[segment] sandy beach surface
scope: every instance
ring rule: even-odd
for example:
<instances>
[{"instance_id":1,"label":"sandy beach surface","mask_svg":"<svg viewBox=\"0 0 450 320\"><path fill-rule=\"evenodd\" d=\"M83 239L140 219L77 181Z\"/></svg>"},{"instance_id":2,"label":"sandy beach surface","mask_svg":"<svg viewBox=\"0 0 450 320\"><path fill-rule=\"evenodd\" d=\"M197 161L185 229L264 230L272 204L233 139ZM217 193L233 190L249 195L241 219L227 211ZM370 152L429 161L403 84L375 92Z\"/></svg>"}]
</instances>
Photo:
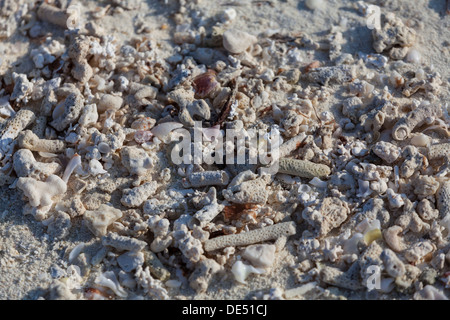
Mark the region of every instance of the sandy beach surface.
<instances>
[{"instance_id":1,"label":"sandy beach surface","mask_svg":"<svg viewBox=\"0 0 450 320\"><path fill-rule=\"evenodd\" d=\"M295 221L296 235L264 241L277 249L269 267L253 267L244 283L238 282L231 270L238 260L250 267L249 259L241 258L247 245L215 252L202 252L200 259L214 260L202 268L192 253L175 241L156 255L171 275L162 280L145 273L144 251L136 253L131 262L118 259L125 254L116 247L109 249L95 266L91 261L106 247L101 239L106 235L93 234L95 227L88 227L86 213L73 216L64 209L55 210L56 200L50 212L64 212L37 218L33 214L22 214L29 199L17 185L19 175L10 169L7 174L12 178L0 186L0 299L419 299L449 296L449 232L446 227L444 207L438 207L450 175L448 172L438 176L442 163L427 155L429 161L412 174L399 177L408 187L395 189L394 166L401 170L403 162L409 159L402 148L415 144L428 149L430 144L449 144L448 102L450 97L450 15L447 13L448 0L386 1L304 0L269 1L196 0L59 1L47 4L61 11L77 4L76 22L80 33L102 39L101 47L110 40L115 49L115 61L110 66L107 58L93 58L89 62L94 68L89 103L84 85L70 75L77 61L65 52L74 31L45 21L37 12L43 1L20 1L0 0L0 99L13 93L12 73L27 75L29 80L43 77L47 81L54 76L55 63L62 63L63 82L77 85L86 104L97 103L97 109L102 94L95 73L112 80L114 88L103 92L120 92L118 76L137 74L141 84L152 84L158 93L148 100L160 113L170 103L166 95L176 87L168 82L176 76L176 66L184 63L194 75L211 68L217 71L226 68L215 62L225 58L226 65L233 65L233 58L226 60L230 53L220 45L206 45L212 31L239 30L256 37L257 43L247 50L248 56L234 55L244 67L240 91L251 97L251 108L257 109L255 118L271 126L273 108L267 114L260 110L278 104L292 103L292 92L297 98L314 101L315 108L308 119L315 124L304 122L305 126L318 131L304 133L313 136L320 131L320 126L334 120L333 132L350 118L362 133L364 125L352 118L352 111L342 114L342 105L348 97L361 97L368 113L383 97L384 80L399 111L402 106L414 105L392 120L394 124L415 108L422 108L422 101L431 100L431 105L438 105L444 112L413 132L430 143L386 140L402 149L400 159L389 163L375 156L380 172L389 172L386 188L405 195L403 207L395 207L386 195L386 189L361 196L362 178L346 191L331 178L349 167L339 162L345 153L338 153L338 141L344 141L334 134L325 160L316 151L325 150L325 138L308 152L315 152L308 158L307 148L290 156L298 159L308 159L331 168L331 177L320 178L328 184L328 191L307 189L311 197L316 197L318 202L309 204L300 200L301 192L295 193L289 178L297 179L295 191L312 179L287 175L276 178L262 187L268 194L257 210L255 219L245 227L248 222L229 222L223 210L234 210L233 201L221 195L227 186L216 186L218 199L222 209L213 221L188 230L188 241L205 242L200 232L207 232L209 236L257 229L287 221ZM151 217L142 201L138 206L124 205L123 187L100 189L93 178L87 178L87 189L82 194L83 211L96 212L100 204L109 203L122 212L122 218L107 227L109 232L150 244L156 237L156 226L147 221ZM378 53L374 49L373 31L369 28L365 11L370 4L380 9L381 14L393 13L408 28L415 31L414 42L405 45L407 54L398 59L392 59L388 50ZM357 66L356 77L374 85L377 99L370 108L371 98L366 97L365 87L356 95L349 94L349 83L341 81L338 74L336 83L307 78L319 66ZM161 144L160 149L147 149L154 164L149 181L157 181L158 190L146 199L158 198L164 189L182 188L178 168L163 157L173 144ZM362 284L364 279L354 280L348 270L352 265L364 268L366 260L382 268L383 290L369 290ZM62 43L56 62L42 62L50 67L50 76L37 67L32 53L53 39ZM113 165L104 168L111 173L110 181L121 182L127 189L136 187L147 180L134 184L118 155L125 158L120 148L112 158ZM375 218L382 226L364 230L356 215L365 215L367 201L384 200L384 211L376 211ZM335 225L335 217L315 219L308 206L325 215L319 205L326 199L338 199L330 205L330 211L346 211L344 219ZM360 162L372 160L356 156L355 147L366 150L373 149L377 139L353 135L351 125L342 131L365 143L352 145L347 157L365 159ZM386 243L386 230L400 224L405 239L405 246L396 251ZM126 66L124 44L151 53L140 61ZM22 107L40 108L44 97L8 100L15 113ZM395 253L405 271L397 279L388 270L387 251ZM211 48L218 53L207 58L197 58L196 67L183 60L198 48ZM78 151L79 142L72 145L68 136L71 127L55 131L47 137L66 141L68 148ZM119 111L115 110L117 124L122 115L128 129L134 118L126 118L127 114L138 117L131 103ZM419 92L408 95L403 90L410 79L422 79L426 84ZM382 68L368 68L368 54L385 56L388 62ZM352 257L349 241L358 229L365 242ZM421 176L437 183L434 192L418 192ZM301 70L301 75L293 75L293 83L279 82L277 92L274 84L280 74L289 78L293 73L282 73L290 70ZM185 212L189 216L201 208L202 201L191 197L185 201L190 209ZM75 173L70 177L64 202L75 198ZM271 95L266 101L264 95L251 94L249 88L257 88L260 80ZM209 186L192 187L199 198L206 199ZM170 231L183 212L160 217L170 222ZM49 163L48 154L32 150L38 161ZM253 121L244 109L236 119L243 119L245 126ZM409 202L416 213L403 224ZM70 153L57 157L63 169L67 165ZM2 131L9 119L5 107L2 107ZM106 126L108 110L99 115L99 124ZM151 108L139 104L141 114L153 115ZM438 71L440 84L426 82ZM170 72L153 61L169 61ZM141 146L127 135L124 145ZM384 223L379 212L390 212L389 222ZM424 218L426 205L436 217ZM140 266L129 270L121 264L136 263ZM71 226L57 226L57 216ZM376 131L392 130L392 125L373 129ZM276 121L282 130L288 127L282 120ZM281 109L280 120L287 114L289 108ZM47 127L56 113L47 115ZM342 277L327 275L332 272L345 274ZM285 142L299 133L288 136L283 132ZM160 202L172 203L169 195ZM320 247L314 252L314 238ZM207 67L197 67L212 59ZM220 113L220 108L213 112L211 118ZM81 156L87 167L87 155ZM74 248L80 249L80 254L73 254ZM214 99L206 99L211 107ZM264 101L258 105L257 96ZM379 252L374 259L371 252ZM261 213L265 206L268 213ZM170 175L165 179L169 167Z\"/></svg>"}]
</instances>

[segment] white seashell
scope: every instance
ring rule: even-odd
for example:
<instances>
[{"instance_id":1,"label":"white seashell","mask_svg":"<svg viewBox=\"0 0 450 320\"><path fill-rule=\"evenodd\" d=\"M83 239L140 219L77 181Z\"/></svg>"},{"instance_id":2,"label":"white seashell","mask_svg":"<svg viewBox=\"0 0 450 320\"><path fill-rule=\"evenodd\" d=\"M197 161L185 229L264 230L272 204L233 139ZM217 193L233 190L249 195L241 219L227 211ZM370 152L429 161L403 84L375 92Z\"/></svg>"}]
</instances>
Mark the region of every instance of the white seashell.
<instances>
[{"instance_id":1,"label":"white seashell","mask_svg":"<svg viewBox=\"0 0 450 320\"><path fill-rule=\"evenodd\" d=\"M256 245L251 245L246 248L242 255L242 257L251 263L254 267L261 268L266 268L271 267L275 259L275 255L276 247L275 245L263 244L254 244Z\"/></svg>"},{"instance_id":2,"label":"white seashell","mask_svg":"<svg viewBox=\"0 0 450 320\"><path fill-rule=\"evenodd\" d=\"M257 274L261 274L265 272L265 270L264 269L256 268L250 265L245 264L241 261L239 260L234 264L231 270L234 276L235 280L243 284L247 283L245 281L248 276L253 273Z\"/></svg>"},{"instance_id":3,"label":"white seashell","mask_svg":"<svg viewBox=\"0 0 450 320\"><path fill-rule=\"evenodd\" d=\"M176 122L167 122L159 124L150 130L154 136L155 136L160 140L165 143L169 141L170 133L174 130L182 127L184 126L180 123Z\"/></svg>"},{"instance_id":4,"label":"white seashell","mask_svg":"<svg viewBox=\"0 0 450 320\"><path fill-rule=\"evenodd\" d=\"M110 152L111 150L110 146L106 143L104 142L100 142L97 146L98 150L102 153L106 154Z\"/></svg>"},{"instance_id":5,"label":"white seashell","mask_svg":"<svg viewBox=\"0 0 450 320\"><path fill-rule=\"evenodd\" d=\"M315 177L308 183L310 184L318 188L319 188L323 189L327 187L328 183L325 181L323 181L317 177Z\"/></svg>"},{"instance_id":6,"label":"white seashell","mask_svg":"<svg viewBox=\"0 0 450 320\"><path fill-rule=\"evenodd\" d=\"M415 78L417 78L419 80L426 80L427 78L427 74L424 69L421 68L419 69L415 72ZM429 103L427 100L426 104L430 104ZM426 101L422 102L423 103L425 103L425 102Z\"/></svg>"},{"instance_id":7,"label":"white seashell","mask_svg":"<svg viewBox=\"0 0 450 320\"><path fill-rule=\"evenodd\" d=\"M59 118L64 112L65 106L64 104L65 100L63 100L55 107L52 113L52 118L55 119Z\"/></svg>"},{"instance_id":8,"label":"white seashell","mask_svg":"<svg viewBox=\"0 0 450 320\"><path fill-rule=\"evenodd\" d=\"M67 165L65 170L64 173L62 180L67 183L70 177L70 176L73 172L78 166L81 166L81 156L80 156L77 154L75 154L71 159Z\"/></svg>"},{"instance_id":9,"label":"white seashell","mask_svg":"<svg viewBox=\"0 0 450 320\"><path fill-rule=\"evenodd\" d=\"M169 288L177 288L181 287L182 283L181 281L175 280L169 280L165 282L165 285Z\"/></svg>"},{"instance_id":10,"label":"white seashell","mask_svg":"<svg viewBox=\"0 0 450 320\"><path fill-rule=\"evenodd\" d=\"M301 181L299 177L291 176L292 175L278 173L276 176L276 178L286 184L292 185Z\"/></svg>"},{"instance_id":11,"label":"white seashell","mask_svg":"<svg viewBox=\"0 0 450 320\"><path fill-rule=\"evenodd\" d=\"M404 205L404 201L401 195L400 194L396 194L392 189L388 188L386 191L386 195L387 194L390 207L393 208L393 209L402 207Z\"/></svg>"},{"instance_id":12,"label":"white seashell","mask_svg":"<svg viewBox=\"0 0 450 320\"><path fill-rule=\"evenodd\" d=\"M102 164L97 160L96 159L92 159L89 163L89 173L92 173L90 174L95 175L107 173L106 169L105 171Z\"/></svg>"},{"instance_id":13,"label":"white seashell","mask_svg":"<svg viewBox=\"0 0 450 320\"><path fill-rule=\"evenodd\" d=\"M70 264L84 249L86 245L85 243L80 243L72 249L69 255L68 260Z\"/></svg>"},{"instance_id":14,"label":"white seashell","mask_svg":"<svg viewBox=\"0 0 450 320\"><path fill-rule=\"evenodd\" d=\"M57 157L57 154L48 152L43 152L41 151L37 153L39 154L39 155L44 158L50 158Z\"/></svg>"},{"instance_id":15,"label":"white seashell","mask_svg":"<svg viewBox=\"0 0 450 320\"><path fill-rule=\"evenodd\" d=\"M406 57L407 62L418 64L421 62L421 56L420 52L416 49L415 48L411 48L408 53Z\"/></svg>"},{"instance_id":16,"label":"white seashell","mask_svg":"<svg viewBox=\"0 0 450 320\"><path fill-rule=\"evenodd\" d=\"M127 293L122 287L119 283L113 271L108 271L103 273L95 279L95 283L99 285L110 289L118 296L122 298L126 298L128 295Z\"/></svg>"},{"instance_id":17,"label":"white seashell","mask_svg":"<svg viewBox=\"0 0 450 320\"><path fill-rule=\"evenodd\" d=\"M310 193L312 191L311 187L305 184L301 184L298 189L298 193Z\"/></svg>"},{"instance_id":18,"label":"white seashell","mask_svg":"<svg viewBox=\"0 0 450 320\"><path fill-rule=\"evenodd\" d=\"M328 122L334 119L334 118L331 112L325 111L321 113L320 112L319 119L324 122Z\"/></svg>"},{"instance_id":19,"label":"white seashell","mask_svg":"<svg viewBox=\"0 0 450 320\"><path fill-rule=\"evenodd\" d=\"M363 148L359 146L355 146L357 147L352 148L352 154L356 156L364 156L369 153L369 149Z\"/></svg>"},{"instance_id":20,"label":"white seashell","mask_svg":"<svg viewBox=\"0 0 450 320\"><path fill-rule=\"evenodd\" d=\"M441 220L440 220L439 224L446 228L447 232L450 233L450 214L448 214Z\"/></svg>"},{"instance_id":21,"label":"white seashell","mask_svg":"<svg viewBox=\"0 0 450 320\"><path fill-rule=\"evenodd\" d=\"M431 138L428 136L422 133L418 133L417 135L413 136L411 140L411 144L417 147L424 147L428 146L431 142Z\"/></svg>"}]
</instances>

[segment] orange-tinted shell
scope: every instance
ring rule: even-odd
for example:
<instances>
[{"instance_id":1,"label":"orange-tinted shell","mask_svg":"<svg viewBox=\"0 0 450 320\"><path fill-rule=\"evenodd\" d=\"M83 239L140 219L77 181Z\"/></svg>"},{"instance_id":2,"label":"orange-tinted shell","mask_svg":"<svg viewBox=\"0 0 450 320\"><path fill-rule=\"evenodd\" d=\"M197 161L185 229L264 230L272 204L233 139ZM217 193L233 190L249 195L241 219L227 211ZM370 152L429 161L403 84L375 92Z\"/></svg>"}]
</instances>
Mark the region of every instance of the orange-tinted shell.
<instances>
[{"instance_id":1,"label":"orange-tinted shell","mask_svg":"<svg viewBox=\"0 0 450 320\"><path fill-rule=\"evenodd\" d=\"M134 129L143 131L147 131L151 129L154 125L155 124L155 120L149 117L142 117L144 118L139 118L134 121L131 125L131 128Z\"/></svg>"}]
</instances>

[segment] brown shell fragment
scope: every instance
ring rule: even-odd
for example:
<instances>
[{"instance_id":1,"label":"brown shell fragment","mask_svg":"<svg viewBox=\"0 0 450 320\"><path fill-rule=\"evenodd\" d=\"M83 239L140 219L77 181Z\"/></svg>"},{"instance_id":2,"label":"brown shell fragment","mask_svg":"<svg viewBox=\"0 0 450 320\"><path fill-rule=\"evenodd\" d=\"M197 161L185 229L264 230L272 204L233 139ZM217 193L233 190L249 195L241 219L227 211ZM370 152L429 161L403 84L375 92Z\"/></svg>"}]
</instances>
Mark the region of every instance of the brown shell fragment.
<instances>
[{"instance_id":1,"label":"brown shell fragment","mask_svg":"<svg viewBox=\"0 0 450 320\"><path fill-rule=\"evenodd\" d=\"M203 98L207 96L217 87L218 83L216 80L216 72L213 70L209 69L208 71L204 73L199 75L193 79L193 86L196 94L199 98Z\"/></svg>"}]
</instances>

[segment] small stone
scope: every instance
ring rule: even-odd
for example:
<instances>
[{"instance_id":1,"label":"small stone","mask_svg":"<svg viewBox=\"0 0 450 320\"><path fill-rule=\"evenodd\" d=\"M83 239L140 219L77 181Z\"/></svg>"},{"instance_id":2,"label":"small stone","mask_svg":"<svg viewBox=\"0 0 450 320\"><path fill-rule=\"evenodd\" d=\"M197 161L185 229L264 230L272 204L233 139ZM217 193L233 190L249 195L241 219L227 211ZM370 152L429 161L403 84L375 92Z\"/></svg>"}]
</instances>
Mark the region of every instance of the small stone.
<instances>
[{"instance_id":1,"label":"small stone","mask_svg":"<svg viewBox=\"0 0 450 320\"><path fill-rule=\"evenodd\" d=\"M141 266L144 262L144 254L141 252L127 252L117 257L117 261L120 267L126 272L130 272L134 270L139 266Z\"/></svg>"},{"instance_id":2,"label":"small stone","mask_svg":"<svg viewBox=\"0 0 450 320\"><path fill-rule=\"evenodd\" d=\"M234 29L230 29L225 31L223 35L223 47L229 52L233 54L238 54L246 51L249 47L257 42L257 38L252 35L242 31Z\"/></svg>"},{"instance_id":3,"label":"small stone","mask_svg":"<svg viewBox=\"0 0 450 320\"><path fill-rule=\"evenodd\" d=\"M275 258L276 245L260 244L256 245L252 245L247 247L244 252L242 256L250 262L254 267L261 268L266 268L272 266Z\"/></svg>"},{"instance_id":4,"label":"small stone","mask_svg":"<svg viewBox=\"0 0 450 320\"><path fill-rule=\"evenodd\" d=\"M322 0L306 0L305 3L306 6L311 10L320 9L324 7L324 1Z\"/></svg>"}]
</instances>

